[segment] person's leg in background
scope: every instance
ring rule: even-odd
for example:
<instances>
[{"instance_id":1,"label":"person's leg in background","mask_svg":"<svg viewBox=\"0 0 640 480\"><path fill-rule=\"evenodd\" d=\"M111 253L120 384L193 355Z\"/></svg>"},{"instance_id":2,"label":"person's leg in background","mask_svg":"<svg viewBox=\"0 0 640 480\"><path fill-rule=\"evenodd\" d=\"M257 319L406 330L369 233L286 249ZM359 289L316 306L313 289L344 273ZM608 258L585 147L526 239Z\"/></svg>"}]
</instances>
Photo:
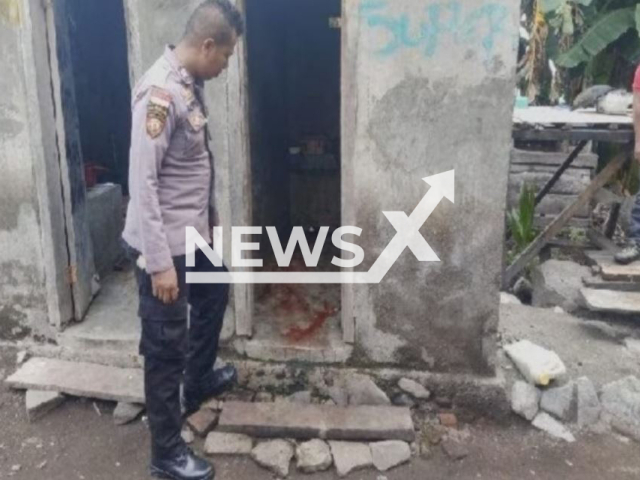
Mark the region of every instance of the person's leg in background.
<instances>
[{"instance_id":1,"label":"person's leg in background","mask_svg":"<svg viewBox=\"0 0 640 480\"><path fill-rule=\"evenodd\" d=\"M213 369L218 353L219 342L229 295L229 284L190 284L189 288L188 301L190 306L188 350L185 377L184 400L185 414L189 414L199 409L202 402L231 388L237 381L237 372L235 367L229 365L217 370ZM195 267L186 270L196 272L222 272L227 271L225 267L215 267L201 250L197 250L195 257Z\"/></svg>"},{"instance_id":2,"label":"person's leg in background","mask_svg":"<svg viewBox=\"0 0 640 480\"><path fill-rule=\"evenodd\" d=\"M631 211L630 219L630 225L628 233L628 246L614 256L616 262L624 265L629 264L640 259L640 193L638 193L635 198L633 207Z\"/></svg>"}]
</instances>

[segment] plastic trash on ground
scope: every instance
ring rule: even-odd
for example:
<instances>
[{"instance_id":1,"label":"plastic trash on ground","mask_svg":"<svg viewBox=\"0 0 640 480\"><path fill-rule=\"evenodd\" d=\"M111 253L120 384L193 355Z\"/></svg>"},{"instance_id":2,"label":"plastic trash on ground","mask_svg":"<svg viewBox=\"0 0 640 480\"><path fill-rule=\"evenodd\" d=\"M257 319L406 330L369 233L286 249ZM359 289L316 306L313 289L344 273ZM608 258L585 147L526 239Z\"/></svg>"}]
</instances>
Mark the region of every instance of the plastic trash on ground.
<instances>
[{"instance_id":1,"label":"plastic trash on ground","mask_svg":"<svg viewBox=\"0 0 640 480\"><path fill-rule=\"evenodd\" d=\"M516 343L509 345L504 348L508 356L514 363L520 372L529 382L537 385L546 386L554 379L560 377L566 373L566 367L558 355L554 352L546 349L527 340L523 340Z\"/></svg>"}]
</instances>

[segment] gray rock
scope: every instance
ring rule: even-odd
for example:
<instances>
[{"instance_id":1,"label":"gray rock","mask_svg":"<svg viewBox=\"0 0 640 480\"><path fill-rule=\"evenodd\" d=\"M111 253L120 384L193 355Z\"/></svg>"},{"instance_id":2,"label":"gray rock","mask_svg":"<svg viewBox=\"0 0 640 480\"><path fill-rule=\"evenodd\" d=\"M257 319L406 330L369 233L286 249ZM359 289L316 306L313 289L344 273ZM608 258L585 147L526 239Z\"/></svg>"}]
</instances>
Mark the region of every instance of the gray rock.
<instances>
[{"instance_id":1,"label":"gray rock","mask_svg":"<svg viewBox=\"0 0 640 480\"><path fill-rule=\"evenodd\" d=\"M253 400L258 403L270 403L274 401L274 396L272 393L266 392L258 392Z\"/></svg>"},{"instance_id":2,"label":"gray rock","mask_svg":"<svg viewBox=\"0 0 640 480\"><path fill-rule=\"evenodd\" d=\"M312 399L312 395L310 391L300 391L302 392L297 392L287 397L287 401L292 403L305 404L310 404Z\"/></svg>"},{"instance_id":3,"label":"gray rock","mask_svg":"<svg viewBox=\"0 0 640 480\"><path fill-rule=\"evenodd\" d=\"M640 340L628 337L624 339L625 347L633 354L638 357L640 357Z\"/></svg>"},{"instance_id":4,"label":"gray rock","mask_svg":"<svg viewBox=\"0 0 640 480\"><path fill-rule=\"evenodd\" d=\"M570 261L550 260L535 268L532 273L533 293L532 304L536 307L552 307L559 306L568 312L573 312L580 306L580 289L584 287L582 278L590 273L589 268Z\"/></svg>"},{"instance_id":5,"label":"gray rock","mask_svg":"<svg viewBox=\"0 0 640 480\"><path fill-rule=\"evenodd\" d=\"M113 418L116 425L124 425L134 421L145 409L145 406L139 404L123 402L119 402L116 407L113 413Z\"/></svg>"},{"instance_id":6,"label":"gray rock","mask_svg":"<svg viewBox=\"0 0 640 480\"><path fill-rule=\"evenodd\" d=\"M518 279L514 285L513 290L516 297L520 299L531 299L533 292L533 287L527 278L523 276Z\"/></svg>"},{"instance_id":7,"label":"gray rock","mask_svg":"<svg viewBox=\"0 0 640 480\"><path fill-rule=\"evenodd\" d=\"M572 381L563 386L548 389L543 391L540 402L540 408L545 411L566 422L575 421L577 412L576 391L576 383Z\"/></svg>"},{"instance_id":8,"label":"gray rock","mask_svg":"<svg viewBox=\"0 0 640 480\"><path fill-rule=\"evenodd\" d=\"M294 455L294 448L290 443L284 440L273 440L261 443L252 450L251 456L257 464L269 470L281 478L285 478L289 475L290 462Z\"/></svg>"},{"instance_id":9,"label":"gray rock","mask_svg":"<svg viewBox=\"0 0 640 480\"><path fill-rule=\"evenodd\" d=\"M570 443L575 442L575 436L559 422L545 412L540 412L535 418L532 423L533 426L544 431L554 437L562 439Z\"/></svg>"},{"instance_id":10,"label":"gray rock","mask_svg":"<svg viewBox=\"0 0 640 480\"><path fill-rule=\"evenodd\" d=\"M410 394L413 397L420 400L427 400L430 398L431 394L425 387L418 383L412 380L406 378L402 378L398 383L398 387L406 393Z\"/></svg>"},{"instance_id":11,"label":"gray rock","mask_svg":"<svg viewBox=\"0 0 640 480\"><path fill-rule=\"evenodd\" d=\"M577 391L577 420L578 426L582 428L589 426L594 425L599 421L602 408L594 384L586 377L581 377L576 381Z\"/></svg>"},{"instance_id":12,"label":"gray rock","mask_svg":"<svg viewBox=\"0 0 640 480\"><path fill-rule=\"evenodd\" d=\"M346 388L350 405L390 405L391 402L387 395L379 388L371 378L365 375L354 375L346 380Z\"/></svg>"},{"instance_id":13,"label":"gray rock","mask_svg":"<svg viewBox=\"0 0 640 480\"><path fill-rule=\"evenodd\" d=\"M528 383L521 381L514 382L512 389L511 402L513 411L529 421L533 420L538 412L541 393L536 387Z\"/></svg>"},{"instance_id":14,"label":"gray rock","mask_svg":"<svg viewBox=\"0 0 640 480\"><path fill-rule=\"evenodd\" d=\"M373 465L371 450L368 444L349 442L330 441L329 443L338 475L340 477L345 477L351 472L369 467Z\"/></svg>"},{"instance_id":15,"label":"gray rock","mask_svg":"<svg viewBox=\"0 0 640 480\"><path fill-rule=\"evenodd\" d=\"M328 393L331 398L335 403L336 405L341 406L347 406L349 402L348 391L347 393L346 388L343 388L337 385L329 388Z\"/></svg>"},{"instance_id":16,"label":"gray rock","mask_svg":"<svg viewBox=\"0 0 640 480\"><path fill-rule=\"evenodd\" d=\"M640 441L640 380L632 376L605 385L602 389L601 400L603 410L610 416L612 427L622 433Z\"/></svg>"},{"instance_id":17,"label":"gray rock","mask_svg":"<svg viewBox=\"0 0 640 480\"><path fill-rule=\"evenodd\" d=\"M16 362L18 366L23 364L28 358L29 357L29 353L26 351L21 351L17 353L17 358Z\"/></svg>"},{"instance_id":18,"label":"gray rock","mask_svg":"<svg viewBox=\"0 0 640 480\"><path fill-rule=\"evenodd\" d=\"M240 434L212 432L208 434L205 443L205 453L209 455L247 455L252 453L253 447L253 440L248 436Z\"/></svg>"},{"instance_id":19,"label":"gray rock","mask_svg":"<svg viewBox=\"0 0 640 480\"><path fill-rule=\"evenodd\" d=\"M519 299L519 298L512 294L504 292L500 292L500 303L503 304L508 304L521 305L522 303Z\"/></svg>"},{"instance_id":20,"label":"gray rock","mask_svg":"<svg viewBox=\"0 0 640 480\"><path fill-rule=\"evenodd\" d=\"M190 444L195 440L195 438L194 433L188 428L186 427L182 429L181 436L185 443Z\"/></svg>"},{"instance_id":21,"label":"gray rock","mask_svg":"<svg viewBox=\"0 0 640 480\"><path fill-rule=\"evenodd\" d=\"M56 408L64 402L65 398L61 393L54 391L47 391L27 390L25 400L27 413L29 422L34 422Z\"/></svg>"},{"instance_id":22,"label":"gray rock","mask_svg":"<svg viewBox=\"0 0 640 480\"><path fill-rule=\"evenodd\" d=\"M394 396L392 400L393 405L400 406L405 406L411 408L415 407L416 403L416 401L411 397L405 393L401 393L399 394Z\"/></svg>"},{"instance_id":23,"label":"gray rock","mask_svg":"<svg viewBox=\"0 0 640 480\"><path fill-rule=\"evenodd\" d=\"M408 443L400 441L385 441L383 442L377 442L370 445L373 463L378 470L383 472L407 462L411 459L411 449Z\"/></svg>"},{"instance_id":24,"label":"gray rock","mask_svg":"<svg viewBox=\"0 0 640 480\"><path fill-rule=\"evenodd\" d=\"M333 463L330 447L327 443L321 440L316 439L299 444L296 449L297 468L306 473L313 473L327 470Z\"/></svg>"},{"instance_id":25,"label":"gray rock","mask_svg":"<svg viewBox=\"0 0 640 480\"><path fill-rule=\"evenodd\" d=\"M468 456L469 452L467 446L459 440L452 438L445 438L442 442L442 448L448 457L455 461L460 460Z\"/></svg>"}]
</instances>

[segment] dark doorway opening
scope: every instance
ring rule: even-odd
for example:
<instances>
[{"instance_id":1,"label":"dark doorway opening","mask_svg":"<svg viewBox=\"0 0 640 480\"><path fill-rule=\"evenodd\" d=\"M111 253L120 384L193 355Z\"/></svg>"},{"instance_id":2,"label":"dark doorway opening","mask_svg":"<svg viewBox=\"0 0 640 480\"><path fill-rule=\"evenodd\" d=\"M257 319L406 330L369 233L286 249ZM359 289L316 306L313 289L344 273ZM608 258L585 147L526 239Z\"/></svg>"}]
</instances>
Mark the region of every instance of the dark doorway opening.
<instances>
[{"instance_id":1,"label":"dark doorway opening","mask_svg":"<svg viewBox=\"0 0 640 480\"><path fill-rule=\"evenodd\" d=\"M260 257L264 262L265 270L282 270L276 262L264 227L276 227L282 244L285 248L294 227L302 227L312 250L320 227L330 227L318 270L336 270L331 262L334 252L331 245L331 232L341 224L340 132L341 72L340 0L246 0L252 183L253 225L263 227ZM254 318L255 338L268 339L288 345L317 346L324 348L341 338L340 317L341 289L339 285L256 285ZM298 247L288 270L306 269Z\"/></svg>"}]
</instances>

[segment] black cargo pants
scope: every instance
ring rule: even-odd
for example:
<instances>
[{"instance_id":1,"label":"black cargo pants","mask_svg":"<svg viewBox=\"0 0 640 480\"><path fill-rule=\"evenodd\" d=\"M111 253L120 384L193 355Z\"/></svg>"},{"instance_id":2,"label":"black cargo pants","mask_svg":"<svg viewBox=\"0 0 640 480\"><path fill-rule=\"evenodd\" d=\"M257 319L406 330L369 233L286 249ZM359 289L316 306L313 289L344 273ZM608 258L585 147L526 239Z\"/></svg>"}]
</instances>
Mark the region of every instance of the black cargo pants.
<instances>
[{"instance_id":1,"label":"black cargo pants","mask_svg":"<svg viewBox=\"0 0 640 480\"><path fill-rule=\"evenodd\" d=\"M210 375L217 357L219 339L228 300L229 284L186 284L186 272L217 272L226 271L226 267L215 267L198 248L194 267L186 267L186 256L174 257L174 264L178 275L179 297L175 304L167 305L153 296L151 276L138 266L139 252L127 245L128 255L134 263L139 292L139 315L142 325L142 331L139 350L145 361L144 376L147 413L154 455L170 455L184 444L181 439L182 421L180 394L180 384L184 379L185 389L196 386Z\"/></svg>"}]
</instances>

